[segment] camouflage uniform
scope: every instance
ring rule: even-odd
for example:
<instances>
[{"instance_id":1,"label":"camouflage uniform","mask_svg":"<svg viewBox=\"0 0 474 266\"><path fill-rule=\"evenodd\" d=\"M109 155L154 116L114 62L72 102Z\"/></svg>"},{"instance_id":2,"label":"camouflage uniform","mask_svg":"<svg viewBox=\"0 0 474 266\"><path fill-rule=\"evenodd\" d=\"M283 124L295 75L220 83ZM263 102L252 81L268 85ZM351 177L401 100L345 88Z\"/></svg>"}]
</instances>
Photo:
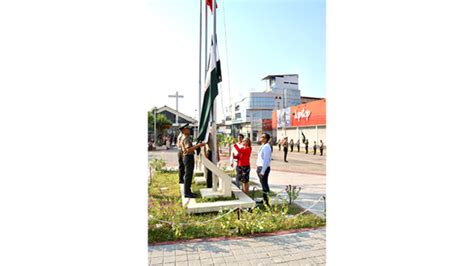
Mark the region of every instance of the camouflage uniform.
<instances>
[{"instance_id":1,"label":"camouflage uniform","mask_svg":"<svg viewBox=\"0 0 474 266\"><path fill-rule=\"evenodd\" d=\"M191 190L192 180L194 168L194 152L190 153L187 152L188 148L189 148L193 147L191 137L189 134L188 136L182 135L181 139L179 142L179 147L182 154L183 161L184 167L184 192L187 196L192 194Z\"/></svg>"}]
</instances>

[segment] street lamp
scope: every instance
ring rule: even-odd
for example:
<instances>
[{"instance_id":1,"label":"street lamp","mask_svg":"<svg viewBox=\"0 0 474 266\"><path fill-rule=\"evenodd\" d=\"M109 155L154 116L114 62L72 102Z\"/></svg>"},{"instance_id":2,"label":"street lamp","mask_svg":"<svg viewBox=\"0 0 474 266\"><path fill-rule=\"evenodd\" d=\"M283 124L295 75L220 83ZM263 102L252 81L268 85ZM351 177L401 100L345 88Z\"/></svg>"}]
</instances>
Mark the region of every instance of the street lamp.
<instances>
[{"instance_id":1,"label":"street lamp","mask_svg":"<svg viewBox=\"0 0 474 266\"><path fill-rule=\"evenodd\" d=\"M157 140L156 125L156 115L157 109L155 106L153 109L154 125L154 140L155 150L157 145Z\"/></svg>"}]
</instances>

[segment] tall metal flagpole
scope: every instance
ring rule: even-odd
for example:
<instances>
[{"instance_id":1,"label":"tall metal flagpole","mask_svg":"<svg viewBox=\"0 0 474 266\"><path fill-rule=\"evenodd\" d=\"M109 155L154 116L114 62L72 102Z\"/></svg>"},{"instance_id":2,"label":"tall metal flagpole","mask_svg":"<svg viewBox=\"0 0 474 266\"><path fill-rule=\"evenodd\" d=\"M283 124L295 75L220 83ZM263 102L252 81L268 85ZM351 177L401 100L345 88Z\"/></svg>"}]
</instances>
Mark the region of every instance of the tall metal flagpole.
<instances>
[{"instance_id":1,"label":"tall metal flagpole","mask_svg":"<svg viewBox=\"0 0 474 266\"><path fill-rule=\"evenodd\" d=\"M207 58L207 48L208 30L208 9L206 4L205 11L205 35L204 33L205 38L204 57L204 61L205 77L206 77L208 69Z\"/></svg>"},{"instance_id":2,"label":"tall metal flagpole","mask_svg":"<svg viewBox=\"0 0 474 266\"><path fill-rule=\"evenodd\" d=\"M202 95L201 90L202 83L201 82L202 73L201 72L202 64L201 60L202 48L202 1L204 1L205 0L200 0L200 14L199 19L200 17L200 24L199 22L200 27L199 34L199 85L198 94L199 92L198 101L198 116L200 117L196 117L198 121L198 126L195 132L195 136L199 135L197 134L200 122L199 123L200 118L201 110Z\"/></svg>"},{"instance_id":3,"label":"tall metal flagpole","mask_svg":"<svg viewBox=\"0 0 474 266\"><path fill-rule=\"evenodd\" d=\"M214 99L213 105L213 109L212 120L213 118L212 129L213 136L212 140L213 150L212 156L213 154L213 161L217 166L217 155L218 151L217 142L217 136L216 121L217 123L216 114L216 99ZM213 45L214 43L212 51L214 59L214 65L217 71L217 54L216 50L217 46L216 29L216 0L212 0L213 10ZM218 180L216 175L214 173L213 178L213 190L216 191L217 189L217 185L216 185Z\"/></svg>"},{"instance_id":4,"label":"tall metal flagpole","mask_svg":"<svg viewBox=\"0 0 474 266\"><path fill-rule=\"evenodd\" d=\"M202 75L201 70L202 64L201 60L202 48L202 1L204 0L200 0L200 21L199 26L200 24L199 37L199 94L198 101L199 99L198 106L198 113L200 116L201 110L201 93L201 79Z\"/></svg>"},{"instance_id":5,"label":"tall metal flagpole","mask_svg":"<svg viewBox=\"0 0 474 266\"><path fill-rule=\"evenodd\" d=\"M208 70L207 57L207 50L208 28L208 12L207 3L204 8L205 8L205 19L204 38L204 79L204 83L205 85L207 81L206 80ZM203 169L205 174L208 170L203 164ZM202 156L208 156L203 154L202 154ZM204 1L206 0L201 0ZM207 126L209 125L204 125Z\"/></svg>"}]
</instances>

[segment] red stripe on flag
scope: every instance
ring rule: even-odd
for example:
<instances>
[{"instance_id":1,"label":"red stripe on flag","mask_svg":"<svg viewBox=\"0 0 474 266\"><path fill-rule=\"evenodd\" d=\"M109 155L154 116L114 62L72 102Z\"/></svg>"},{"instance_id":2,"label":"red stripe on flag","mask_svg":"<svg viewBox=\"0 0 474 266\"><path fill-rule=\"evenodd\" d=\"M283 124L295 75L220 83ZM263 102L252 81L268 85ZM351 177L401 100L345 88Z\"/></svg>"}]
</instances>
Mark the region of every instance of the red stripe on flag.
<instances>
[{"instance_id":1,"label":"red stripe on flag","mask_svg":"<svg viewBox=\"0 0 474 266\"><path fill-rule=\"evenodd\" d=\"M206 4L210 9L212 13L213 10L213 0L206 0ZM217 2L216 4L216 10L218 7Z\"/></svg>"}]
</instances>

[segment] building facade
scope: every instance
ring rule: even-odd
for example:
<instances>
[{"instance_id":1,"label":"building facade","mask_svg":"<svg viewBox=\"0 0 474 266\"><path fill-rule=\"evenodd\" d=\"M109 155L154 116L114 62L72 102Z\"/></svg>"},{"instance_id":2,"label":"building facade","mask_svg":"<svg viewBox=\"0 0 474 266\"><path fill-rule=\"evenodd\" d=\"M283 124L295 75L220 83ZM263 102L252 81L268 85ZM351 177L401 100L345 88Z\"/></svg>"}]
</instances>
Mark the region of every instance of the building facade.
<instances>
[{"instance_id":1,"label":"building facade","mask_svg":"<svg viewBox=\"0 0 474 266\"><path fill-rule=\"evenodd\" d=\"M225 123L226 127L226 134L234 136L240 133L254 141L258 141L258 136L265 132L274 136L274 131L272 125L272 111L300 104L301 100L301 94L298 85L298 74L288 74L286 75L270 75L263 78L266 82L266 88L261 92L250 92L245 97L238 101L227 107L227 115Z\"/></svg>"},{"instance_id":2,"label":"building facade","mask_svg":"<svg viewBox=\"0 0 474 266\"><path fill-rule=\"evenodd\" d=\"M197 120L176 110L176 109L169 107L165 105L165 106L156 109L155 111L156 115L160 114L163 115L171 121L172 125L167 129L165 133L173 137L177 136L179 133L179 127L180 127L188 123L192 129L192 134L195 134L198 124ZM149 138L154 138L154 131L149 131L148 134ZM176 125L176 119L177 118L178 122Z\"/></svg>"},{"instance_id":3,"label":"building facade","mask_svg":"<svg viewBox=\"0 0 474 266\"><path fill-rule=\"evenodd\" d=\"M226 133L230 135L235 136L240 133L244 134L244 136L249 137L252 141L256 141L258 136L263 133L271 134L272 132L271 122L272 116L272 111L276 109L275 100L275 94L271 92L250 92L247 96L231 105L228 109L231 115L226 117Z\"/></svg>"},{"instance_id":4,"label":"building facade","mask_svg":"<svg viewBox=\"0 0 474 266\"><path fill-rule=\"evenodd\" d=\"M266 86L266 92L272 92L275 97L275 109L279 109L297 105L301 103L301 94L299 89L298 80L298 74L285 74L281 75L269 75L261 79L267 81Z\"/></svg>"},{"instance_id":5,"label":"building facade","mask_svg":"<svg viewBox=\"0 0 474 266\"><path fill-rule=\"evenodd\" d=\"M301 96L301 104L307 103L318 100L323 100L324 98L315 97Z\"/></svg>"},{"instance_id":6,"label":"building facade","mask_svg":"<svg viewBox=\"0 0 474 266\"><path fill-rule=\"evenodd\" d=\"M289 140L293 139L294 143L299 139L301 143L304 135L309 140L311 148L315 140L319 146L320 139L326 144L326 99L322 99L278 110L272 112L272 127L277 140L287 136Z\"/></svg>"}]
</instances>

